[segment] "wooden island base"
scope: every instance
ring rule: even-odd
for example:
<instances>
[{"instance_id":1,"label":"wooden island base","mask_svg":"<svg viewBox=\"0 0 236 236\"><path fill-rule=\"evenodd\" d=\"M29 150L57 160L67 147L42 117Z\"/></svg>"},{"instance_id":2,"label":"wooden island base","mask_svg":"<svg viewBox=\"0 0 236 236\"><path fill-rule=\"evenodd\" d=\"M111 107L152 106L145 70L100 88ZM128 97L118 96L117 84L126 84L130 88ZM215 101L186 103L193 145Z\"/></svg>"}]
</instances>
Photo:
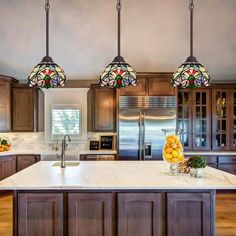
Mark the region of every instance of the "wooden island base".
<instances>
[{"instance_id":1,"label":"wooden island base","mask_svg":"<svg viewBox=\"0 0 236 236\"><path fill-rule=\"evenodd\" d=\"M215 191L211 190L155 190L141 191L137 190L113 191L80 191L76 190L52 191L14 191L14 236L34 236L38 235L49 236L58 236L62 235L77 236L155 236L161 235L176 236L215 236Z\"/></svg>"}]
</instances>

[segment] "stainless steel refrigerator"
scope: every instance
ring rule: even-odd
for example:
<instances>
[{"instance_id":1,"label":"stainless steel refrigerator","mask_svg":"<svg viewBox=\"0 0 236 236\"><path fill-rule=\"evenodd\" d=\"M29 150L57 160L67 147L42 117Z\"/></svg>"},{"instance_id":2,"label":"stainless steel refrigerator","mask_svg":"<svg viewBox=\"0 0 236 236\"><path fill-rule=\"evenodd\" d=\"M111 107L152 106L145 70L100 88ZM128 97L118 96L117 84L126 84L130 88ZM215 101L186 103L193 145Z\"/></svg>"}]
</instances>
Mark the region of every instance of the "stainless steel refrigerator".
<instances>
[{"instance_id":1,"label":"stainless steel refrigerator","mask_svg":"<svg viewBox=\"0 0 236 236\"><path fill-rule=\"evenodd\" d=\"M158 160L162 159L162 149L165 142L165 136L162 129L175 129L177 124L176 118L177 104L175 96L121 96L119 103L119 120L118 143L119 148L118 152L120 160Z\"/></svg>"}]
</instances>

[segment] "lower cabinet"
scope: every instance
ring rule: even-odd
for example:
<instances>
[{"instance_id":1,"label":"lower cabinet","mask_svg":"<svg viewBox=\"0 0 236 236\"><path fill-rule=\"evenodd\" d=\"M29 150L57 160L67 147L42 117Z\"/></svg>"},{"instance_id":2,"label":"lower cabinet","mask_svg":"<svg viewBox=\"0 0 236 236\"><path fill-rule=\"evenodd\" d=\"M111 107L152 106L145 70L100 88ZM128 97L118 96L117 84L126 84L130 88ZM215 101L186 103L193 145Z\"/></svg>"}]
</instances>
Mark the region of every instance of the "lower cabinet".
<instances>
[{"instance_id":1,"label":"lower cabinet","mask_svg":"<svg viewBox=\"0 0 236 236\"><path fill-rule=\"evenodd\" d=\"M164 206L164 202L162 202L162 193L119 193L118 196L118 236L159 236L164 235L163 228Z\"/></svg>"},{"instance_id":2,"label":"lower cabinet","mask_svg":"<svg viewBox=\"0 0 236 236\"><path fill-rule=\"evenodd\" d=\"M39 161L40 161L40 156L34 155L18 155L16 156L10 155L8 156L0 156L0 181L16 173L17 172L22 170L34 164Z\"/></svg>"},{"instance_id":3,"label":"lower cabinet","mask_svg":"<svg viewBox=\"0 0 236 236\"><path fill-rule=\"evenodd\" d=\"M16 156L3 156L5 157L0 157L0 181L16 173Z\"/></svg>"},{"instance_id":4,"label":"lower cabinet","mask_svg":"<svg viewBox=\"0 0 236 236\"><path fill-rule=\"evenodd\" d=\"M18 155L17 158L17 172L22 170L34 164L38 161L39 161L40 158L38 156L32 155Z\"/></svg>"},{"instance_id":5,"label":"lower cabinet","mask_svg":"<svg viewBox=\"0 0 236 236\"><path fill-rule=\"evenodd\" d=\"M112 227L112 193L98 193L94 194L88 193L68 193L68 220L69 218L68 227L68 235L71 236L113 236Z\"/></svg>"},{"instance_id":6,"label":"lower cabinet","mask_svg":"<svg viewBox=\"0 0 236 236\"><path fill-rule=\"evenodd\" d=\"M213 228L214 216L213 216L211 200L211 194L207 193L167 193L167 236L207 236L214 235Z\"/></svg>"},{"instance_id":7,"label":"lower cabinet","mask_svg":"<svg viewBox=\"0 0 236 236\"><path fill-rule=\"evenodd\" d=\"M33 192L29 193L23 192L18 193L17 202L18 208L18 212L15 223L17 223L17 232L13 235L24 236L60 236L64 235L73 236L174 236L208 236L215 235L214 214L215 205L214 200L215 192L184 192L176 193L163 190L161 193L141 192L132 192L128 193L110 192L106 193L102 192L59 192L55 193L51 192Z\"/></svg>"},{"instance_id":8,"label":"lower cabinet","mask_svg":"<svg viewBox=\"0 0 236 236\"><path fill-rule=\"evenodd\" d=\"M63 194L61 193L50 194L50 193L19 193L18 196L18 231L17 235L20 236L63 236Z\"/></svg>"}]
</instances>

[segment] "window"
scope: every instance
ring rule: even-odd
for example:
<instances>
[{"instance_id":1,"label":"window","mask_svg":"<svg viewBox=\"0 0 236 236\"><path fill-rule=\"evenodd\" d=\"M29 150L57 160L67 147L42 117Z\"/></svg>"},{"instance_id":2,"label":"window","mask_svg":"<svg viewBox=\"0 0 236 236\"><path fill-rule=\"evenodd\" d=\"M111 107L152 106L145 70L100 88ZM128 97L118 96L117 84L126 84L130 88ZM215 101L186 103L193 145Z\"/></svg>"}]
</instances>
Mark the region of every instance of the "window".
<instances>
[{"instance_id":1,"label":"window","mask_svg":"<svg viewBox=\"0 0 236 236\"><path fill-rule=\"evenodd\" d=\"M52 119L51 118L52 126L51 124L52 130L51 129L52 137L52 138L56 139L61 137L67 134L76 137L80 137L81 135L81 109L80 105L52 105L52 111L51 115Z\"/></svg>"}]
</instances>

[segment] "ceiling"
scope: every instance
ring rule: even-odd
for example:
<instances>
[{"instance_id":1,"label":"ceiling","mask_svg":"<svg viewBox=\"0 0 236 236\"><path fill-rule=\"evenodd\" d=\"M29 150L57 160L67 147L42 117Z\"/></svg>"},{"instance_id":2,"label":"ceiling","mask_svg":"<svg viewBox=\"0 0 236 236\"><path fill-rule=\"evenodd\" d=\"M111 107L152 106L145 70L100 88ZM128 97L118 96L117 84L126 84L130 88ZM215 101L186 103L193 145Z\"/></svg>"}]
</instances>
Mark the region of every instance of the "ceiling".
<instances>
[{"instance_id":1,"label":"ceiling","mask_svg":"<svg viewBox=\"0 0 236 236\"><path fill-rule=\"evenodd\" d=\"M56 63L63 67L69 79L96 79L107 64L111 62L116 55L116 0L51 0L50 43L50 54ZM122 53L127 62L140 72L174 71L187 57L189 53L189 21L188 0L123 0L122 23ZM24 81L31 70L43 57L45 53L45 19L44 0L0 0L0 74L10 75ZM213 80L236 80L236 0L195 0L194 27L194 54L203 65L208 68Z\"/></svg>"}]
</instances>

